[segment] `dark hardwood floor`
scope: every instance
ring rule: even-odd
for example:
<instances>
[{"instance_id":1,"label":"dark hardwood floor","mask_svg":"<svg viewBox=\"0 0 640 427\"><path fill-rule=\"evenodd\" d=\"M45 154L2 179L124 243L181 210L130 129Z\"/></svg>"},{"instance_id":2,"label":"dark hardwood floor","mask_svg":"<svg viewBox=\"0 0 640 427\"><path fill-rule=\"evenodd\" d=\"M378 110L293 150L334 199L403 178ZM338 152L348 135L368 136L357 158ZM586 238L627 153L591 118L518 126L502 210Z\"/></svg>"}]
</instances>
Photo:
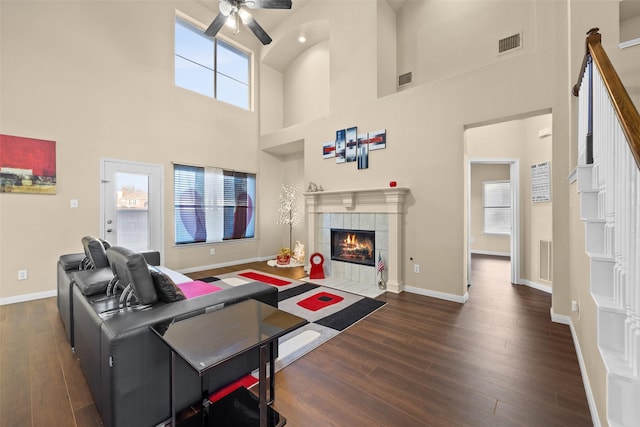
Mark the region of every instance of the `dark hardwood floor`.
<instances>
[{"instance_id":1,"label":"dark hardwood floor","mask_svg":"<svg viewBox=\"0 0 640 427\"><path fill-rule=\"evenodd\" d=\"M510 285L508 259L475 255L472 264L474 286L469 289L470 299L465 305L407 293L397 295L388 293L380 298L388 302L383 308L295 362L276 374L276 407L288 420L288 426L563 426L587 426L592 424L576 355L568 326L552 323L550 317L551 295L527 287ZM66 340L54 298L0 306L0 426L97 426L100 421L80 368ZM252 268L296 278L303 273L298 269L272 269L263 262L190 274L194 279L244 268Z\"/></svg>"}]
</instances>

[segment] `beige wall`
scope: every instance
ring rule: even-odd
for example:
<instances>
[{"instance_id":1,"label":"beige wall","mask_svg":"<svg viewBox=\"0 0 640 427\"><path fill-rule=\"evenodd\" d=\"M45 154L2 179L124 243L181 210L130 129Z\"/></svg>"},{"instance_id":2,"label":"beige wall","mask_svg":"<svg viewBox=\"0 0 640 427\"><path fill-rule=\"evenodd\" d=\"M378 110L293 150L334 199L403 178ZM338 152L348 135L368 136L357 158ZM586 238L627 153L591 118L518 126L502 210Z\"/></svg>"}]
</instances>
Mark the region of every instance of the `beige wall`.
<instances>
[{"instance_id":1,"label":"beige wall","mask_svg":"<svg viewBox=\"0 0 640 427\"><path fill-rule=\"evenodd\" d=\"M483 231L484 227L483 196L483 183L487 181L510 181L510 164L471 164L470 193L470 217L471 249L472 253L480 253L502 255L510 256L510 235L485 234Z\"/></svg>"},{"instance_id":2,"label":"beige wall","mask_svg":"<svg viewBox=\"0 0 640 427\"><path fill-rule=\"evenodd\" d=\"M532 47L516 53L482 61L471 71L447 77L433 83L417 84L407 90L372 101L371 95L365 94L358 99L360 103L353 107L346 105L338 109L332 100L330 116L262 135L260 145L264 150L299 140L304 140L304 165L305 181L319 182L326 189L384 187L391 179L411 189L406 217L404 271L409 271L410 263L421 263L421 274L405 274L406 285L461 296L466 292L464 234L464 126L521 114L552 109L556 102L555 87L558 74L555 69L543 64L554 64L564 30L548 23L556 21L566 12L561 3L541 2L529 6L536 10L521 17L537 30L528 35ZM321 144L333 138L336 130L357 124L359 132L387 128L388 148L370 153L370 169L357 171L353 164L336 164L334 160L321 159ZM334 19L331 15L331 73L334 73L334 56L359 51L359 39L334 37ZM344 75L331 76L331 96L340 88L356 85L365 77L362 73L347 80ZM405 26L398 25L399 51L403 48L403 41L410 37L427 37L426 32L421 36ZM299 25L301 17L294 14L280 25L279 30L286 33L290 26ZM375 16L364 14L358 17L360 27L375 28ZM487 2L484 13L489 16L504 6L501 2ZM424 16L426 29L439 15L431 10L432 14ZM470 44L456 54L464 56L475 49ZM417 60L434 53L416 50ZM433 2L445 8L444 2ZM451 74L460 71L453 66ZM310 12L306 6L300 13ZM341 14L340 21L347 19Z\"/></svg>"},{"instance_id":3,"label":"beige wall","mask_svg":"<svg viewBox=\"0 0 640 427\"><path fill-rule=\"evenodd\" d=\"M275 254L280 244L281 226L274 227L274 206L286 173L279 162L263 162L258 149L258 113L245 111L176 87L173 81L173 23L176 7L206 23L214 16L197 3L164 1L160 2L47 2L1 1L1 66L0 133L54 140L57 144L57 194L52 196L17 194L0 194L0 298L56 290L56 260L61 253L81 252L80 240L83 235L99 233L100 158L110 158L161 164L164 168L164 225L165 241L163 263L178 270L237 261ZM216 256L210 256L208 246L173 248L172 161L215 166L259 173L258 237L254 240L216 245ZM17 281L18 269L27 269L30 277L25 281ZM257 48L254 36L246 35L248 46ZM69 209L71 198L79 201L78 209Z\"/></svg>"},{"instance_id":4,"label":"beige wall","mask_svg":"<svg viewBox=\"0 0 640 427\"><path fill-rule=\"evenodd\" d=\"M330 99L329 94L330 87L329 76L330 62L329 41L324 41L309 48L295 58L284 73L283 104L284 108L283 119L286 127L328 115Z\"/></svg>"}]
</instances>

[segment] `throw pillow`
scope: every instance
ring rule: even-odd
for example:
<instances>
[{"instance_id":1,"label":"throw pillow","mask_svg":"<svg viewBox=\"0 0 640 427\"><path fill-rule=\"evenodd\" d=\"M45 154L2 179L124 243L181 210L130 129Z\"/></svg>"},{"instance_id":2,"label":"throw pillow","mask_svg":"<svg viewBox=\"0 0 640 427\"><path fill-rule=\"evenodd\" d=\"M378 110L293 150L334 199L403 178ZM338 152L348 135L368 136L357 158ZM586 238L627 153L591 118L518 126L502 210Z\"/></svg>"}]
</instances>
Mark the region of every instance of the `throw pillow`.
<instances>
[{"instance_id":1,"label":"throw pillow","mask_svg":"<svg viewBox=\"0 0 640 427\"><path fill-rule=\"evenodd\" d=\"M186 298L182 290L166 275L152 266L149 266L149 270L151 274L156 291L159 299L164 302L173 302L186 299Z\"/></svg>"}]
</instances>

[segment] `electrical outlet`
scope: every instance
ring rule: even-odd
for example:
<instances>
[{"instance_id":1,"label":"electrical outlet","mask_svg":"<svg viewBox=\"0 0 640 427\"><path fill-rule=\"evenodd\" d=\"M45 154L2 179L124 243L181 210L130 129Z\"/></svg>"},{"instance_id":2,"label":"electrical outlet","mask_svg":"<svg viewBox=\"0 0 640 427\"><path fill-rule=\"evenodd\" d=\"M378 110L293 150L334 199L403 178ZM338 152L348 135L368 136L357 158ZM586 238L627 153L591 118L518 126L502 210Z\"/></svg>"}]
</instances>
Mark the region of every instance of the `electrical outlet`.
<instances>
[{"instance_id":1,"label":"electrical outlet","mask_svg":"<svg viewBox=\"0 0 640 427\"><path fill-rule=\"evenodd\" d=\"M26 270L19 270L18 273L18 280L27 280L28 276L28 271Z\"/></svg>"},{"instance_id":2,"label":"electrical outlet","mask_svg":"<svg viewBox=\"0 0 640 427\"><path fill-rule=\"evenodd\" d=\"M70 208L78 208L79 204L78 206L78 200L76 199L71 199L70 202Z\"/></svg>"},{"instance_id":3,"label":"electrical outlet","mask_svg":"<svg viewBox=\"0 0 640 427\"><path fill-rule=\"evenodd\" d=\"M215 255L215 250L216 249L212 248L210 250L210 255Z\"/></svg>"},{"instance_id":4,"label":"electrical outlet","mask_svg":"<svg viewBox=\"0 0 640 427\"><path fill-rule=\"evenodd\" d=\"M414 264L413 268L413 272L416 274L419 274L420 272L420 268L419 264Z\"/></svg>"}]
</instances>

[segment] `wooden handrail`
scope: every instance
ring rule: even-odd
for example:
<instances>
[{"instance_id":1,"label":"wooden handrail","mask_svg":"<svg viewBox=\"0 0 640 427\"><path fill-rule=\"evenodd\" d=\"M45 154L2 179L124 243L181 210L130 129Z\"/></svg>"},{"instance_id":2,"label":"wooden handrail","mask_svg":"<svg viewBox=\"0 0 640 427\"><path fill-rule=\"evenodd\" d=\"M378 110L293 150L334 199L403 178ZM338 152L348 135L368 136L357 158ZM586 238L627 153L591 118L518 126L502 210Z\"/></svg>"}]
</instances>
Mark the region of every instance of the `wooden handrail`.
<instances>
[{"instance_id":1,"label":"wooden handrail","mask_svg":"<svg viewBox=\"0 0 640 427\"><path fill-rule=\"evenodd\" d=\"M586 50L578 80L572 91L574 96L578 96L584 73L590 56L598 68L608 92L612 103L619 119L637 166L640 170L640 116L628 93L613 66L601 43L601 35L598 28L593 28L587 32L586 46Z\"/></svg>"}]
</instances>

